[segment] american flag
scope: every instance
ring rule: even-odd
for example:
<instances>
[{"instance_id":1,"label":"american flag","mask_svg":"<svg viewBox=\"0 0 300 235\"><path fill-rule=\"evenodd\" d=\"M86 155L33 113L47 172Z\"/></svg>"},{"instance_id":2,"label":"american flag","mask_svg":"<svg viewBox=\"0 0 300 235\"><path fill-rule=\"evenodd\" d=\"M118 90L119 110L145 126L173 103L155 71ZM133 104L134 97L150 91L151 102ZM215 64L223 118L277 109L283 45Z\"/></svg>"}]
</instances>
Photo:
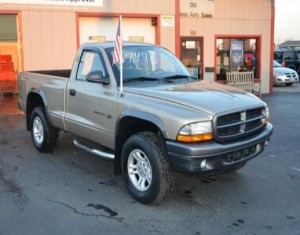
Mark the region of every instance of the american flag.
<instances>
[{"instance_id":1,"label":"american flag","mask_svg":"<svg viewBox=\"0 0 300 235\"><path fill-rule=\"evenodd\" d=\"M122 60L121 56L122 58L122 46L121 29L121 16L120 16L118 24L116 37L114 53L113 57L113 61L114 65L116 63L120 63L121 59Z\"/></svg>"}]
</instances>

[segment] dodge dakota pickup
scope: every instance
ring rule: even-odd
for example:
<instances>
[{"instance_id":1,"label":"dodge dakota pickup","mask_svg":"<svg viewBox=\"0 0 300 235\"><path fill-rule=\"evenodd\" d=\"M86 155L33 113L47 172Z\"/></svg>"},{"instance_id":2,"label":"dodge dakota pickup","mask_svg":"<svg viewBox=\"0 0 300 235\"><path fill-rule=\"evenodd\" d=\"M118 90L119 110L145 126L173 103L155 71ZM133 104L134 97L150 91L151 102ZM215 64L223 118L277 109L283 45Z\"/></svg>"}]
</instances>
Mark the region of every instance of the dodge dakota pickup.
<instances>
[{"instance_id":1,"label":"dodge dakota pickup","mask_svg":"<svg viewBox=\"0 0 300 235\"><path fill-rule=\"evenodd\" d=\"M72 70L61 70L22 72L19 76L19 108L26 113L26 125L36 149L41 152L51 152L58 142L60 131L71 133L75 136L73 143L78 147L100 157L113 160L115 174L121 174L129 193L138 201L145 204L158 203L170 192L174 185L174 172L193 174L209 175L238 170L250 160L260 154L269 141L273 128L269 121L269 111L267 105L256 96L236 88L212 82L198 80L192 76L184 65L168 50L158 46L140 43L123 43L123 65L113 63L114 42L82 44L75 57ZM120 67L124 73L120 77Z\"/></svg>"}]
</instances>

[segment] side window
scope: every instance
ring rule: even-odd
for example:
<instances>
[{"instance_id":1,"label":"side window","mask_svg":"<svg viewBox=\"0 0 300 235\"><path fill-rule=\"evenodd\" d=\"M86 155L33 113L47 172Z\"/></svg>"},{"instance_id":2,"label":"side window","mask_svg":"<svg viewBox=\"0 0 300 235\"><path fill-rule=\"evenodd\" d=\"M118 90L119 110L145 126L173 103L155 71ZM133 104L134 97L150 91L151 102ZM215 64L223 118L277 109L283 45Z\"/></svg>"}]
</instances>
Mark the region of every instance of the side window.
<instances>
[{"instance_id":1,"label":"side window","mask_svg":"<svg viewBox=\"0 0 300 235\"><path fill-rule=\"evenodd\" d=\"M289 60L293 59L293 52L291 51L285 51L284 53L283 51L283 56L284 58L282 59L289 59Z\"/></svg>"},{"instance_id":2,"label":"side window","mask_svg":"<svg viewBox=\"0 0 300 235\"><path fill-rule=\"evenodd\" d=\"M84 51L82 55L80 60L78 69L76 79L79 80L85 81L86 79L87 74L92 71L99 70L102 72L103 76L107 75L106 74L103 64L98 53L90 51Z\"/></svg>"}]
</instances>

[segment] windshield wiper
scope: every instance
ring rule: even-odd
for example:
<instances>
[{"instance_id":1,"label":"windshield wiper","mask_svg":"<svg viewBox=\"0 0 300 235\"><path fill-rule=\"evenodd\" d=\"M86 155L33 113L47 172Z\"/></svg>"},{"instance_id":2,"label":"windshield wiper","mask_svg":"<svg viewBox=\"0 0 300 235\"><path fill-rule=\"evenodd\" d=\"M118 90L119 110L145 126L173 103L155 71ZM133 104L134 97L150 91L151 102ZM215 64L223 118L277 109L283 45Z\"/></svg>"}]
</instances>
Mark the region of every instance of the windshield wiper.
<instances>
[{"instance_id":1,"label":"windshield wiper","mask_svg":"<svg viewBox=\"0 0 300 235\"><path fill-rule=\"evenodd\" d=\"M167 76L161 79L166 80L175 79L184 78L190 79L188 78L190 78L194 80L198 80L198 78L192 76L184 75L174 75L170 76Z\"/></svg>"},{"instance_id":2,"label":"windshield wiper","mask_svg":"<svg viewBox=\"0 0 300 235\"><path fill-rule=\"evenodd\" d=\"M160 78L150 77L140 76L142 77L132 77L124 79L125 84L126 82L137 81L154 81L161 80Z\"/></svg>"},{"instance_id":3,"label":"windshield wiper","mask_svg":"<svg viewBox=\"0 0 300 235\"><path fill-rule=\"evenodd\" d=\"M136 77L132 77L124 79L124 83L135 81L156 81L172 83L174 82L170 80L177 79L190 79L190 78L194 80L199 80L196 78L191 76L185 75L171 75L173 76L159 77L148 77L144 76Z\"/></svg>"}]
</instances>

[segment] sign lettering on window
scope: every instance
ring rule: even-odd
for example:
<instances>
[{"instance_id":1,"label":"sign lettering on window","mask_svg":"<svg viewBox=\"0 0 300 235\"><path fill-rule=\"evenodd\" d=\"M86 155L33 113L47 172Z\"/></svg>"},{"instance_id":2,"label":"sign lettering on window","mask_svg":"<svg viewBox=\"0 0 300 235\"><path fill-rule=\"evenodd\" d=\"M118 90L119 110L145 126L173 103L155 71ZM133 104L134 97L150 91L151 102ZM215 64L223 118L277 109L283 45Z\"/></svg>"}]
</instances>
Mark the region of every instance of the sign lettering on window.
<instances>
[{"instance_id":1,"label":"sign lettering on window","mask_svg":"<svg viewBox=\"0 0 300 235\"><path fill-rule=\"evenodd\" d=\"M230 58L231 66L243 66L243 60L244 62L243 53L243 41L239 40L233 40L231 41Z\"/></svg>"}]
</instances>

